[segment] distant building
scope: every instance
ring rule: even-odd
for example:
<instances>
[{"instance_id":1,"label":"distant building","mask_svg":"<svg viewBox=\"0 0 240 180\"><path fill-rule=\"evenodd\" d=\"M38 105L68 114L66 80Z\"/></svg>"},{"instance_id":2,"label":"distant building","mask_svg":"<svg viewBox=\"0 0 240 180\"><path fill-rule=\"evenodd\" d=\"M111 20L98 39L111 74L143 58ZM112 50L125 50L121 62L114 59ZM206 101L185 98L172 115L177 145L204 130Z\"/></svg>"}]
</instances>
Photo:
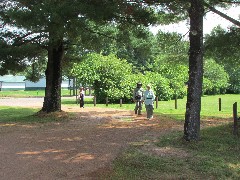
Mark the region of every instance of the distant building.
<instances>
[{"instance_id":1,"label":"distant building","mask_svg":"<svg viewBox=\"0 0 240 180\"><path fill-rule=\"evenodd\" d=\"M25 82L25 90L38 90L45 89L46 85L46 78L41 78L38 82L34 82L27 80ZM73 80L71 79L67 80L63 80L61 84L61 88L64 89L70 89L68 88L73 87Z\"/></svg>"},{"instance_id":2,"label":"distant building","mask_svg":"<svg viewBox=\"0 0 240 180\"><path fill-rule=\"evenodd\" d=\"M3 75L5 76L0 76L0 91L15 90L25 90L25 76L19 76L7 75Z\"/></svg>"},{"instance_id":3,"label":"distant building","mask_svg":"<svg viewBox=\"0 0 240 180\"><path fill-rule=\"evenodd\" d=\"M27 80L25 82L25 86L26 84L25 90L39 90L43 89L44 90L46 86L46 79L45 78L41 78L38 82L34 82Z\"/></svg>"},{"instance_id":4,"label":"distant building","mask_svg":"<svg viewBox=\"0 0 240 180\"><path fill-rule=\"evenodd\" d=\"M7 75L3 75L5 76L0 76L0 91L15 90L40 90L45 89L46 85L46 78L42 78L37 82L32 82L28 80L26 80L25 76L19 76ZM62 89L69 89L73 87L73 80L71 79L67 80L63 80L61 86Z\"/></svg>"}]
</instances>

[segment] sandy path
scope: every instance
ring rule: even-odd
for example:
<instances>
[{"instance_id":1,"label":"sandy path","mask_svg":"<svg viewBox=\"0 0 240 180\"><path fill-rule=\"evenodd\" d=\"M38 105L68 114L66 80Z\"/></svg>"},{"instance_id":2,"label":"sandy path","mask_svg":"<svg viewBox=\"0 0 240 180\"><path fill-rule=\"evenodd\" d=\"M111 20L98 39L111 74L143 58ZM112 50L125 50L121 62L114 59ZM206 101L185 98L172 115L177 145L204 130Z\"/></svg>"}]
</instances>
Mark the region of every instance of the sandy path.
<instances>
[{"instance_id":1,"label":"sandy path","mask_svg":"<svg viewBox=\"0 0 240 180\"><path fill-rule=\"evenodd\" d=\"M132 144L138 142L143 142L151 136L159 135L159 129L163 130L172 126L166 127L161 126L161 121L155 119L152 121L146 121L144 117L138 117L129 111L94 107L81 109L78 106L72 107L63 106L63 110L69 112L75 112L76 116L67 121L59 123L33 124L0 124L0 180L14 180L18 179L31 180L80 179L99 179L100 175L108 173L111 169L111 163L121 152ZM15 100L19 106L37 106L42 105L41 99L37 98L39 101L27 99ZM5 105L12 104L10 99L5 99ZM1 99L0 100L0 105L3 105Z\"/></svg>"}]
</instances>

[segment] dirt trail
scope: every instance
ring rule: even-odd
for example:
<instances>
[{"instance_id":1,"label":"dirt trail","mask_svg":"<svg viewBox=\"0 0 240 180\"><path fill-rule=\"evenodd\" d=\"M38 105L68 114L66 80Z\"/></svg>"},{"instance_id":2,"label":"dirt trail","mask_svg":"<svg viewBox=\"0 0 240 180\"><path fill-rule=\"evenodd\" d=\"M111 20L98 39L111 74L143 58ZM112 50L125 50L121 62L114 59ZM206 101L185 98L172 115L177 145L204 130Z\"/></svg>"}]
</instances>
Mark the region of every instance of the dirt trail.
<instances>
[{"instance_id":1,"label":"dirt trail","mask_svg":"<svg viewBox=\"0 0 240 180\"><path fill-rule=\"evenodd\" d=\"M111 169L111 163L122 151L134 143L143 143L153 139L163 133L168 129L168 131L175 126L172 122L166 123L164 119L160 120L156 118L151 121L147 121L144 115L140 117L135 116L131 111L92 107L81 109L78 106L72 107L63 106L63 110L67 112L75 112L77 115L69 119L71 120L56 123L34 124L0 124L0 180L14 180L18 179L31 180L80 179L99 179L100 175L108 173Z\"/></svg>"}]
</instances>

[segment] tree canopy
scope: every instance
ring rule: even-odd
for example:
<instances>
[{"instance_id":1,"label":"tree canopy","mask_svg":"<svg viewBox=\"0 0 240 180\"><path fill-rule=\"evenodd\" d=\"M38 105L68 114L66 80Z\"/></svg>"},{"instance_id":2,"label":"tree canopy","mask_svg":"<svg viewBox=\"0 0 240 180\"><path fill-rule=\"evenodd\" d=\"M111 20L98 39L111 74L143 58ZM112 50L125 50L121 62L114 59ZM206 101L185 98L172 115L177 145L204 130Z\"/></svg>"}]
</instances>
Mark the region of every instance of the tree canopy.
<instances>
[{"instance_id":1,"label":"tree canopy","mask_svg":"<svg viewBox=\"0 0 240 180\"><path fill-rule=\"evenodd\" d=\"M60 87L63 61L66 50L76 43L83 51L87 51L102 42L103 37L114 38L115 32L108 26L112 26L120 31L125 30L131 27L136 27L141 24L146 26L158 20L156 14L151 6L147 2L129 1L120 1L116 0L110 1L100 0L78 1L56 0L43 0L39 1L25 0L17 0L15 1L7 1L0 6L0 20L3 24L1 35L1 45L6 48L0 48L3 53L1 66L2 72L6 73L6 69L11 69L11 60L13 57L8 58L9 54L6 51L9 46L16 47L17 57L14 61L14 63L20 67L28 65L24 60L28 56L18 48L26 46L34 47L39 47L46 51L48 55L47 66L45 73L46 77L46 89L44 103L42 111L51 112L61 110L60 91ZM7 30L8 27L19 28L15 31ZM35 54L37 51L31 51ZM23 57L18 55L23 54Z\"/></svg>"}]
</instances>

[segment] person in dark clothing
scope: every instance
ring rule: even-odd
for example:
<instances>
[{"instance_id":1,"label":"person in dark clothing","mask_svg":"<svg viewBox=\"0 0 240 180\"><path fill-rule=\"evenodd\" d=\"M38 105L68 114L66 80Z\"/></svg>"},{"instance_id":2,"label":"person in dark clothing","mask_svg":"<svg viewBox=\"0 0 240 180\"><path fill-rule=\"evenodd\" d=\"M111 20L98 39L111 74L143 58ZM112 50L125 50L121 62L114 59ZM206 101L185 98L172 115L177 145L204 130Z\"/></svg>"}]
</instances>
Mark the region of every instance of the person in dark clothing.
<instances>
[{"instance_id":1,"label":"person in dark clothing","mask_svg":"<svg viewBox=\"0 0 240 180\"><path fill-rule=\"evenodd\" d=\"M79 90L79 96L80 108L84 108L84 95L85 97L84 89L82 86Z\"/></svg>"},{"instance_id":2,"label":"person in dark clothing","mask_svg":"<svg viewBox=\"0 0 240 180\"><path fill-rule=\"evenodd\" d=\"M133 99L136 105L135 106L135 110L134 108L135 114L141 115L143 95L144 91L142 87L142 83L140 81L139 83L138 81L137 86L133 91Z\"/></svg>"}]
</instances>

